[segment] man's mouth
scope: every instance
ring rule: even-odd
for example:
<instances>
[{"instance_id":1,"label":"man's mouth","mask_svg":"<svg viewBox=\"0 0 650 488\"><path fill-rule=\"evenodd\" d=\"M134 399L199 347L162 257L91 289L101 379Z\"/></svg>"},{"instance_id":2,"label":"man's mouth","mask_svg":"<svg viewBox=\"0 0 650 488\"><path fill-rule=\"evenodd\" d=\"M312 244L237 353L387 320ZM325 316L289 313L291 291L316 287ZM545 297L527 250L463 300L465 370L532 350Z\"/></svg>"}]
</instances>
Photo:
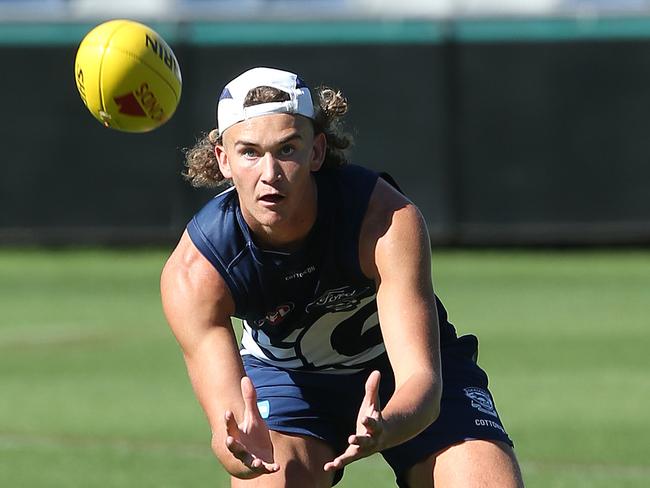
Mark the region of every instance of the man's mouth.
<instances>
[{"instance_id":1,"label":"man's mouth","mask_svg":"<svg viewBox=\"0 0 650 488\"><path fill-rule=\"evenodd\" d=\"M261 196L259 200L266 203L269 203L273 204L278 203L285 197L279 194L270 194L268 195Z\"/></svg>"}]
</instances>

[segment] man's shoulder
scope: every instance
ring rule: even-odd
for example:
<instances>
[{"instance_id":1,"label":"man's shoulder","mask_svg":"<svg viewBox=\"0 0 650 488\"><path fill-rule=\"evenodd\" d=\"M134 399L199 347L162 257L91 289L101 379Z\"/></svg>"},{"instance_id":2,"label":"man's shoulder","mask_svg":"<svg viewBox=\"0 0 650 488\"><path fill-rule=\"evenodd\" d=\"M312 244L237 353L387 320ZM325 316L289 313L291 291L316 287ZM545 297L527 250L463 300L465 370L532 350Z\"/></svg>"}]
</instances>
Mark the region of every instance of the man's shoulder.
<instances>
[{"instance_id":1,"label":"man's shoulder","mask_svg":"<svg viewBox=\"0 0 650 488\"><path fill-rule=\"evenodd\" d=\"M346 164L339 167L322 171L317 177L325 184L319 186L319 191L324 190L326 194L326 200L329 199L332 204L336 201L335 205L348 221L360 221L366 210L368 202L374 189L379 176L376 172L364 167L352 164Z\"/></svg>"},{"instance_id":2,"label":"man's shoulder","mask_svg":"<svg viewBox=\"0 0 650 488\"><path fill-rule=\"evenodd\" d=\"M199 234L210 240L226 235L235 230L236 216L236 208L238 200L233 186L209 200L192 218L188 224L187 228L193 241Z\"/></svg>"},{"instance_id":3,"label":"man's shoulder","mask_svg":"<svg viewBox=\"0 0 650 488\"><path fill-rule=\"evenodd\" d=\"M196 213L187 225L187 233L194 244L202 253L209 260L221 271L225 271L235 257L239 255L241 251L245 246L245 241L238 223L237 209L238 201L234 188L230 188L210 200Z\"/></svg>"},{"instance_id":4,"label":"man's shoulder","mask_svg":"<svg viewBox=\"0 0 650 488\"><path fill-rule=\"evenodd\" d=\"M419 211L413 203L391 183L383 178L379 178L370 198L364 217L360 237L360 253L362 265L367 274L374 266L375 251L378 241L388 235L391 228L398 224L402 225L404 220L411 222L404 228L410 231L399 237L407 239L412 238L424 224ZM389 235L395 235L394 231Z\"/></svg>"}]
</instances>

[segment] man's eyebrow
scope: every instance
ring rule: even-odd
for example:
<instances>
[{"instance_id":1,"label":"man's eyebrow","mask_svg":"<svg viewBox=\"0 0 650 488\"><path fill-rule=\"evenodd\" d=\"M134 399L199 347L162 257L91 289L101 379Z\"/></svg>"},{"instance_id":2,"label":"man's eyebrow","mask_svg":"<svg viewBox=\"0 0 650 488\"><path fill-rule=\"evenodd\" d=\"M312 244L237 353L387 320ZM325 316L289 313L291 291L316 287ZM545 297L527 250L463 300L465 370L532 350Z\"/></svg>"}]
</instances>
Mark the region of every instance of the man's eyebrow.
<instances>
[{"instance_id":1,"label":"man's eyebrow","mask_svg":"<svg viewBox=\"0 0 650 488\"><path fill-rule=\"evenodd\" d=\"M277 144L279 145L284 144L291 141L295 139L303 139L303 136L298 132L289 135L283 139L279 140Z\"/></svg>"},{"instance_id":2,"label":"man's eyebrow","mask_svg":"<svg viewBox=\"0 0 650 488\"><path fill-rule=\"evenodd\" d=\"M291 141L295 139L303 139L303 137L300 133L296 132L297 133L291 134L284 138L277 141L274 145L281 145ZM235 141L234 145L237 146L242 145L240 146L256 147L259 145L255 142L242 139L239 140Z\"/></svg>"}]
</instances>

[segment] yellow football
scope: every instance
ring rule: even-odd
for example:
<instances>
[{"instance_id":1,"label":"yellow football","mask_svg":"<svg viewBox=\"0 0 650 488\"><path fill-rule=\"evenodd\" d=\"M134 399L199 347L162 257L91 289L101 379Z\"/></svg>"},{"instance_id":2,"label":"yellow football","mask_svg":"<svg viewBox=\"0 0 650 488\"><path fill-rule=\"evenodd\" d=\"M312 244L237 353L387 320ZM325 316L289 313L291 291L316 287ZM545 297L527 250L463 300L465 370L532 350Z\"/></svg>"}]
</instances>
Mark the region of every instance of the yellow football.
<instances>
[{"instance_id":1,"label":"yellow football","mask_svg":"<svg viewBox=\"0 0 650 488\"><path fill-rule=\"evenodd\" d=\"M77 51L75 62L75 79L80 96L88 109L104 126L127 132L145 132L157 128L171 118L180 100L182 85L182 80L178 61L168 44L153 30L147 26L131 20L113 20L98 25L85 36Z\"/></svg>"}]
</instances>

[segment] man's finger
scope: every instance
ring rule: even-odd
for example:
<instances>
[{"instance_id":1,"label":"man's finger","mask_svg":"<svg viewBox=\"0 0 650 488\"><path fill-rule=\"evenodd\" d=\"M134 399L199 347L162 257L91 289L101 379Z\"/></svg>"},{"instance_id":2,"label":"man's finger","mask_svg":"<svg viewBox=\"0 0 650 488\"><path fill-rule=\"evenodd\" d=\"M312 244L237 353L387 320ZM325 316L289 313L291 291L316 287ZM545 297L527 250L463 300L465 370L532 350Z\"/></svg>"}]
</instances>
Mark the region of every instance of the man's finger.
<instances>
[{"instance_id":1,"label":"man's finger","mask_svg":"<svg viewBox=\"0 0 650 488\"><path fill-rule=\"evenodd\" d=\"M253 457L248 451L243 444L233 437L231 436L227 436L226 441L226 445L229 451L238 459L243 463L248 466L250 466L253 460Z\"/></svg>"},{"instance_id":2,"label":"man's finger","mask_svg":"<svg viewBox=\"0 0 650 488\"><path fill-rule=\"evenodd\" d=\"M325 464L323 469L326 471L332 471L340 469L350 463L360 458L359 453L359 447L355 445L350 445L344 453L336 458L332 461Z\"/></svg>"},{"instance_id":3,"label":"man's finger","mask_svg":"<svg viewBox=\"0 0 650 488\"><path fill-rule=\"evenodd\" d=\"M228 436L226 440L226 445L230 452L248 468L252 471L261 474L269 474L278 471L280 468L277 463L269 463L265 462L261 459L254 456L247 450L242 443L230 436Z\"/></svg>"},{"instance_id":4,"label":"man's finger","mask_svg":"<svg viewBox=\"0 0 650 488\"><path fill-rule=\"evenodd\" d=\"M265 474L268 474L276 472L280 470L279 464L275 463L267 463L263 461L259 460L261 463L257 469L259 473L260 472L261 472Z\"/></svg>"},{"instance_id":5,"label":"man's finger","mask_svg":"<svg viewBox=\"0 0 650 488\"><path fill-rule=\"evenodd\" d=\"M241 389L245 407L245 423L248 424L251 420L262 421L257 404L257 397L255 389L249 377L245 376L241 380Z\"/></svg>"},{"instance_id":6,"label":"man's finger","mask_svg":"<svg viewBox=\"0 0 650 488\"><path fill-rule=\"evenodd\" d=\"M227 410L224 415L224 420L226 425L226 429L227 435L231 436L234 438L239 438L239 428L232 412Z\"/></svg>"},{"instance_id":7,"label":"man's finger","mask_svg":"<svg viewBox=\"0 0 650 488\"><path fill-rule=\"evenodd\" d=\"M363 418L361 422L368 432L372 434L376 433L381 431L382 429L381 423L376 419L372 417L368 416Z\"/></svg>"},{"instance_id":8,"label":"man's finger","mask_svg":"<svg viewBox=\"0 0 650 488\"><path fill-rule=\"evenodd\" d=\"M279 470L279 465L276 463L265 463L262 459L258 458L254 458L250 466L254 471L262 473L270 473L275 472Z\"/></svg>"},{"instance_id":9,"label":"man's finger","mask_svg":"<svg viewBox=\"0 0 650 488\"><path fill-rule=\"evenodd\" d=\"M364 402L373 407L375 410L380 411L379 386L381 375L379 371L375 370L372 371L367 380L365 386L365 395Z\"/></svg>"},{"instance_id":10,"label":"man's finger","mask_svg":"<svg viewBox=\"0 0 650 488\"><path fill-rule=\"evenodd\" d=\"M340 469L341 465L340 467L339 464L337 460L333 460L335 461L327 462L324 466L324 471L334 471Z\"/></svg>"},{"instance_id":11,"label":"man's finger","mask_svg":"<svg viewBox=\"0 0 650 488\"><path fill-rule=\"evenodd\" d=\"M241 379L241 390L244 402L247 407L252 406L256 406L257 399L255 390L251 380L248 376L243 376Z\"/></svg>"},{"instance_id":12,"label":"man's finger","mask_svg":"<svg viewBox=\"0 0 650 488\"><path fill-rule=\"evenodd\" d=\"M334 460L325 464L323 469L326 471L335 471L340 469L349 464L356 459L349 456L340 456Z\"/></svg>"},{"instance_id":13,"label":"man's finger","mask_svg":"<svg viewBox=\"0 0 650 488\"><path fill-rule=\"evenodd\" d=\"M376 448L376 440L374 437L367 435L351 435L348 439L349 444L358 446L363 451L365 451Z\"/></svg>"}]
</instances>

